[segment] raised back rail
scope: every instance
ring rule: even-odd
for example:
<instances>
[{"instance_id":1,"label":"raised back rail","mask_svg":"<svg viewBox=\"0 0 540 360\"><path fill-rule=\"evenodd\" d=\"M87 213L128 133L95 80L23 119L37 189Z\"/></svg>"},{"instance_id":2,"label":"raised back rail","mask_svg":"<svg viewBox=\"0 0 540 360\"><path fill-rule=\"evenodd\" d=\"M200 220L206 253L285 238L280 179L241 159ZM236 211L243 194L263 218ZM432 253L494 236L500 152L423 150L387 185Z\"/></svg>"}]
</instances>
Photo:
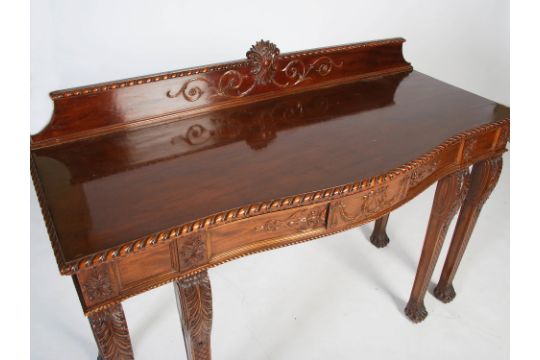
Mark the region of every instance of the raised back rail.
<instances>
[{"instance_id":1,"label":"raised back rail","mask_svg":"<svg viewBox=\"0 0 540 360\"><path fill-rule=\"evenodd\" d=\"M54 102L54 111L50 123L40 132L31 138L33 149L108 133L134 126L142 126L156 122L256 101L286 94L350 82L362 78L412 70L412 66L403 59L402 45L405 40L401 38L390 39L336 46L282 54L274 44L261 40L251 47L244 60L182 70L52 92L50 95Z\"/></svg>"}]
</instances>

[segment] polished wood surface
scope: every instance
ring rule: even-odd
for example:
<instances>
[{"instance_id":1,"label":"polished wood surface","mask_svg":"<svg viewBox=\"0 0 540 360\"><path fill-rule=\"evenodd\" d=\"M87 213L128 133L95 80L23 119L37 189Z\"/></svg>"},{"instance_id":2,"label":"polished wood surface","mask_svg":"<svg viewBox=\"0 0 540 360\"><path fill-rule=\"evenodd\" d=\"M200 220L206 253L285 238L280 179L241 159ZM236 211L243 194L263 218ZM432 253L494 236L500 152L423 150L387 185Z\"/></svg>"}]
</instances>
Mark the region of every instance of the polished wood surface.
<instances>
[{"instance_id":1,"label":"polished wood surface","mask_svg":"<svg viewBox=\"0 0 540 360\"><path fill-rule=\"evenodd\" d=\"M371 241L377 246L387 245L386 225L389 213L439 181L413 290L405 313L414 321L420 321L428 314L422 302L450 221L465 196L469 166L501 157L509 137L509 109L415 71L400 53L404 39L392 39L283 54L272 43L260 41L247 52L247 60L142 77L50 93L56 106L49 126L31 138L31 173L61 274L72 275L83 310L90 320L102 358L129 358L133 356L121 304L123 300L169 282L174 281L188 356L192 359L211 359L210 332L212 321L212 301L207 269L249 254L295 244L342 231L377 220ZM474 196L459 222L440 286L449 287L475 222L469 214L478 212L484 197Z\"/></svg>"},{"instance_id":2,"label":"polished wood surface","mask_svg":"<svg viewBox=\"0 0 540 360\"><path fill-rule=\"evenodd\" d=\"M434 296L446 304L455 298L456 293L452 283L468 243L481 210L497 183L502 169L502 157L498 156L487 160L481 161L475 164L471 173L470 189L460 212L456 226L445 263L438 283L434 290Z\"/></svg>"},{"instance_id":3,"label":"polished wood surface","mask_svg":"<svg viewBox=\"0 0 540 360\"><path fill-rule=\"evenodd\" d=\"M99 351L98 360L130 360L134 359L132 347L128 329L123 309L121 304L117 304L109 308L93 314L88 317Z\"/></svg>"},{"instance_id":4,"label":"polished wood surface","mask_svg":"<svg viewBox=\"0 0 540 360\"><path fill-rule=\"evenodd\" d=\"M438 182L433 202L432 209L421 255L417 270L417 273L409 301L405 309L405 314L414 322L419 322L425 319L428 314L424 304L424 298L434 269L451 221L459 209L467 193L469 185L469 177L468 168L454 173L445 177Z\"/></svg>"},{"instance_id":5,"label":"polished wood surface","mask_svg":"<svg viewBox=\"0 0 540 360\"><path fill-rule=\"evenodd\" d=\"M178 310L181 320L182 328L188 360L206 360L211 358L211 343L212 311L212 295L210 282L207 272L204 271L192 277L175 282L174 286L177 299Z\"/></svg>"},{"instance_id":6,"label":"polished wood surface","mask_svg":"<svg viewBox=\"0 0 540 360\"><path fill-rule=\"evenodd\" d=\"M403 38L384 40L321 48L281 54L279 48L267 41L260 41L250 48L246 55L246 60L210 65L71 89L56 91L50 94L54 102L54 112L50 123L45 129L32 137L32 144L34 148L119 130L131 125L139 125L157 120L175 119L180 112L185 115L213 109L235 106L278 96L341 83L378 75L411 70L410 64L403 59L402 50Z\"/></svg>"},{"instance_id":7,"label":"polished wood surface","mask_svg":"<svg viewBox=\"0 0 540 360\"><path fill-rule=\"evenodd\" d=\"M251 204L335 187L386 173L415 159L432 150L447 139L473 128L502 120L509 114L491 102L418 73L414 72L364 80L347 85L211 113L201 116L119 133L33 150L32 155L59 241L64 263L71 263L91 254L112 248L129 241L223 211Z\"/></svg>"}]
</instances>

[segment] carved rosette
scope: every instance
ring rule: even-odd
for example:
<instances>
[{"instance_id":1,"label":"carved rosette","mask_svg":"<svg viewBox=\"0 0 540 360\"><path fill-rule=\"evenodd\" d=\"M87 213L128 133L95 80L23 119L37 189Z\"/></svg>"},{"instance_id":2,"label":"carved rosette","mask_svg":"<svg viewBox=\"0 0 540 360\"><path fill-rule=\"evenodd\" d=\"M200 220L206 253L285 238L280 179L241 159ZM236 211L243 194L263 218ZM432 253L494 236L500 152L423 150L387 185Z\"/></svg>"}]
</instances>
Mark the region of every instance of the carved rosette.
<instances>
[{"instance_id":1,"label":"carved rosette","mask_svg":"<svg viewBox=\"0 0 540 360\"><path fill-rule=\"evenodd\" d=\"M83 281L81 286L84 296L90 303L94 303L102 301L107 299L112 296L114 292L113 289L107 267L103 266L99 266L89 270L81 278Z\"/></svg>"},{"instance_id":2,"label":"carved rosette","mask_svg":"<svg viewBox=\"0 0 540 360\"><path fill-rule=\"evenodd\" d=\"M336 63L330 56L322 56L307 63L301 59L293 59L279 69L280 51L276 45L268 41L260 40L246 52L248 72L232 69L225 72L215 81L205 75L192 78L184 82L178 91L168 90L166 95L171 98L175 98L181 95L186 101L193 102L199 100L203 95L223 97L242 97L248 95L258 86L273 86L277 88L284 88L297 85L311 78L315 74L321 77L328 76L334 69L343 67L343 62ZM282 74L282 81L278 80L278 73Z\"/></svg>"},{"instance_id":3,"label":"carved rosette","mask_svg":"<svg viewBox=\"0 0 540 360\"><path fill-rule=\"evenodd\" d=\"M179 248L178 253L179 257L179 262L181 271L183 271L197 267L206 263L208 257L207 253L206 238L203 233L197 233L188 236L179 240L178 244Z\"/></svg>"},{"instance_id":4,"label":"carved rosette","mask_svg":"<svg viewBox=\"0 0 540 360\"><path fill-rule=\"evenodd\" d=\"M98 359L109 360L129 360L134 359L129 333L123 310L121 304L116 305L93 314L88 317L96 342L98 346L100 355Z\"/></svg>"},{"instance_id":5,"label":"carved rosette","mask_svg":"<svg viewBox=\"0 0 540 360\"><path fill-rule=\"evenodd\" d=\"M177 303L180 314L186 349L189 360L211 360L211 346L212 308L212 296L210 283L206 270L189 278L175 282L175 290L177 297Z\"/></svg>"},{"instance_id":6,"label":"carved rosette","mask_svg":"<svg viewBox=\"0 0 540 360\"><path fill-rule=\"evenodd\" d=\"M300 232L308 231L325 225L326 219L326 206L313 209L306 209L300 210L283 219L272 219L259 226L255 227L255 232L274 232L282 229L287 228Z\"/></svg>"}]
</instances>

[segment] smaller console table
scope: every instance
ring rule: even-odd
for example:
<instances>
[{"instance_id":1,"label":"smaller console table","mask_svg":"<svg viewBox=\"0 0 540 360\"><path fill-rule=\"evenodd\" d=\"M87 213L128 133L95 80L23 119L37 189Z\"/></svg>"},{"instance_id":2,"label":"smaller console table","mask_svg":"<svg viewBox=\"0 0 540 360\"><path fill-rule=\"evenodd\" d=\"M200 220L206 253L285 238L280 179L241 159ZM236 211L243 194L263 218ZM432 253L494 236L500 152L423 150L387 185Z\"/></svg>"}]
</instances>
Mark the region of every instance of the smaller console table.
<instances>
[{"instance_id":1,"label":"smaller console table","mask_svg":"<svg viewBox=\"0 0 540 360\"><path fill-rule=\"evenodd\" d=\"M389 243L385 231L389 213L438 181L421 257L406 313L415 323L427 317L423 299L452 217L462 207L435 296L447 303L456 295L451 284L478 216L501 172L501 157L509 137L509 109L415 71L402 55L403 40L399 38L281 54L275 44L259 40L248 52L245 60L189 69L53 92L54 112L48 127L31 138L31 172L60 273L72 276L84 313L88 317L102 359L133 359L133 353L121 301L169 282L174 282L188 358L200 360L211 358L212 295L207 269L243 256L322 237L377 220L371 240L379 248Z\"/></svg>"}]
</instances>

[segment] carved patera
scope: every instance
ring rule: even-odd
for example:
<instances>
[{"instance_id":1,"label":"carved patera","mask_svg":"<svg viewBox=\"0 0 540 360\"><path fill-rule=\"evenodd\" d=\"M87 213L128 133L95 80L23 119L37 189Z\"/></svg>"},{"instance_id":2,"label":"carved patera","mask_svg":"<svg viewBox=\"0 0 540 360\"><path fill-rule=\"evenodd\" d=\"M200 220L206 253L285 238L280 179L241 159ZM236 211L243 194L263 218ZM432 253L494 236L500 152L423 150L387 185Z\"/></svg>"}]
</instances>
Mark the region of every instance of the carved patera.
<instances>
[{"instance_id":1,"label":"carved patera","mask_svg":"<svg viewBox=\"0 0 540 360\"><path fill-rule=\"evenodd\" d=\"M106 267L101 266L88 270L88 274L85 279L82 285L82 289L85 296L89 301L93 302L97 302L108 299L109 297L113 295L113 289L111 284L110 277L108 271Z\"/></svg>"},{"instance_id":2,"label":"carved patera","mask_svg":"<svg viewBox=\"0 0 540 360\"><path fill-rule=\"evenodd\" d=\"M283 228L287 228L302 232L310 230L325 225L326 219L326 207L318 207L320 208L308 209L303 209L296 212L284 219L272 219L259 226L255 227L255 232L274 232Z\"/></svg>"},{"instance_id":3,"label":"carved patera","mask_svg":"<svg viewBox=\"0 0 540 360\"><path fill-rule=\"evenodd\" d=\"M180 240L178 244L179 247L178 256L180 267L182 271L196 267L205 263L207 259L207 253L206 238L203 233L197 233L186 237Z\"/></svg>"},{"instance_id":4,"label":"carved patera","mask_svg":"<svg viewBox=\"0 0 540 360\"><path fill-rule=\"evenodd\" d=\"M98 359L107 360L129 360L134 359L129 333L123 310L121 304L117 304L93 314L88 317L91 327L99 349L99 355Z\"/></svg>"},{"instance_id":5,"label":"carved patera","mask_svg":"<svg viewBox=\"0 0 540 360\"><path fill-rule=\"evenodd\" d=\"M211 360L211 346L210 341L211 337L212 317L212 296L210 283L206 270L189 278L175 282L175 289L177 297L177 303L180 315L186 348L189 360Z\"/></svg>"},{"instance_id":6,"label":"carved patera","mask_svg":"<svg viewBox=\"0 0 540 360\"><path fill-rule=\"evenodd\" d=\"M436 171L440 163L440 160L435 160L425 165L415 169L411 173L409 185L413 187L417 185L429 176Z\"/></svg>"},{"instance_id":7,"label":"carved patera","mask_svg":"<svg viewBox=\"0 0 540 360\"><path fill-rule=\"evenodd\" d=\"M258 86L274 85L278 88L284 88L297 85L309 79L314 72L320 77L324 77L330 74L334 69L343 67L343 62L337 63L328 56L322 56L307 64L302 59L293 59L279 70L278 63L280 51L276 45L268 41L259 40L246 54L249 71L246 75L237 69L226 70L215 83L205 77L201 76L187 80L176 92L169 90L166 95L172 99L181 95L189 102L197 101L205 92L210 96L233 97L242 97L249 94ZM277 77L277 73L282 73L285 80L279 81Z\"/></svg>"}]
</instances>

